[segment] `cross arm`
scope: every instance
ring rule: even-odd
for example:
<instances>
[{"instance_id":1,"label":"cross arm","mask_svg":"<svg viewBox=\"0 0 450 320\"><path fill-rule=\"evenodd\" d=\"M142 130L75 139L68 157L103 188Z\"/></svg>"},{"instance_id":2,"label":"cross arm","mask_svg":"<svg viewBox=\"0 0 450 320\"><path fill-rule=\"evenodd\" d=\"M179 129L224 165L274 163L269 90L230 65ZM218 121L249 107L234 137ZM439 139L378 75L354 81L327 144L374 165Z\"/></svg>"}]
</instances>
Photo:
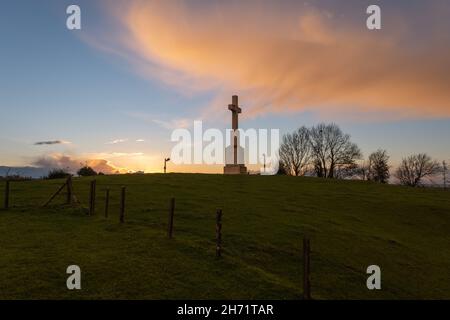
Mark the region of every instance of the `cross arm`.
<instances>
[{"instance_id":1,"label":"cross arm","mask_svg":"<svg viewBox=\"0 0 450 320\"><path fill-rule=\"evenodd\" d=\"M239 113L243 112L242 111L242 109L236 106L231 104L232 105L228 105L228 109L231 111Z\"/></svg>"}]
</instances>

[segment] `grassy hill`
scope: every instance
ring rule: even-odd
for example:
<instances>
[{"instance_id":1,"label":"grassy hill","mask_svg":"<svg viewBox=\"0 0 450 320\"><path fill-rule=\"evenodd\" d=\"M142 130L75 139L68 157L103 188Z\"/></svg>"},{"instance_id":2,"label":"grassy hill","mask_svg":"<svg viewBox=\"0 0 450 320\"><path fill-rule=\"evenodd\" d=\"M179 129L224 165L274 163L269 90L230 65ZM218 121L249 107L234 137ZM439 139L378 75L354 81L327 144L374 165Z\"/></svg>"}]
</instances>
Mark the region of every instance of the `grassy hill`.
<instances>
[{"instance_id":1,"label":"grassy hill","mask_svg":"<svg viewBox=\"0 0 450 320\"><path fill-rule=\"evenodd\" d=\"M0 211L0 299L35 298L77 299L81 298L170 299L300 299L302 294L302 238L307 235L311 240L312 296L317 299L347 299L450 298L450 192L434 189L415 189L354 181L327 181L319 179L278 176L235 176L183 174L97 176L97 208L95 216L88 217L83 208L63 205L64 193L47 208L39 208L63 181L29 181L12 183L10 211ZM224 253L221 259L215 258L215 208L223 208L223 237ZM382 272L382 291L369 291L366 287L366 267L373 264L380 265ZM72 264L80 265L82 272L82 291L66 290L66 267ZM87 207L90 178L76 178L73 187L80 201ZM166 232L169 198L173 195L176 199L176 207L173 240L167 239ZM125 224L119 224L119 191L122 184L127 187ZM110 216L107 220L103 216L105 187L111 188ZM0 183L0 200L3 204L4 183Z\"/></svg>"}]
</instances>

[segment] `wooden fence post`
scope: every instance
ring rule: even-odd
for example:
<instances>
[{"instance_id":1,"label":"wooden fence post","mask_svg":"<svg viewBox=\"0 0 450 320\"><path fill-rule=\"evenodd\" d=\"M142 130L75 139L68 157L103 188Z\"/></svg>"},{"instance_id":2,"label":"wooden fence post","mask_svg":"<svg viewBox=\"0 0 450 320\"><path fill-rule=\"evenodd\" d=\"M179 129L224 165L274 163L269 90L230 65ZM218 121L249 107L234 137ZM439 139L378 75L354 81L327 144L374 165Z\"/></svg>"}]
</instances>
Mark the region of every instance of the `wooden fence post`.
<instances>
[{"instance_id":1,"label":"wooden fence post","mask_svg":"<svg viewBox=\"0 0 450 320\"><path fill-rule=\"evenodd\" d=\"M217 257L221 257L222 247L222 232L221 234L222 226L222 209L218 209L216 213L216 255Z\"/></svg>"},{"instance_id":2,"label":"wooden fence post","mask_svg":"<svg viewBox=\"0 0 450 320\"><path fill-rule=\"evenodd\" d=\"M5 188L4 201L4 209L8 209L9 207L9 203L10 187L10 181L8 180L6 180Z\"/></svg>"},{"instance_id":3,"label":"wooden fence post","mask_svg":"<svg viewBox=\"0 0 450 320\"><path fill-rule=\"evenodd\" d=\"M311 299L311 293L310 272L310 241L308 238L304 238L303 241L303 297L306 301Z\"/></svg>"},{"instance_id":4,"label":"wooden fence post","mask_svg":"<svg viewBox=\"0 0 450 320\"><path fill-rule=\"evenodd\" d=\"M168 226L168 237L171 239L173 236L173 224L174 218L175 202L175 198L171 198L170 201L169 213Z\"/></svg>"},{"instance_id":5,"label":"wooden fence post","mask_svg":"<svg viewBox=\"0 0 450 320\"><path fill-rule=\"evenodd\" d=\"M109 198L110 190L108 187L106 190L105 207L105 218L108 218L109 202Z\"/></svg>"},{"instance_id":6,"label":"wooden fence post","mask_svg":"<svg viewBox=\"0 0 450 320\"><path fill-rule=\"evenodd\" d=\"M90 186L90 202L89 215L94 215L95 211L95 206L96 188L96 180L92 180Z\"/></svg>"},{"instance_id":7,"label":"wooden fence post","mask_svg":"<svg viewBox=\"0 0 450 320\"><path fill-rule=\"evenodd\" d=\"M121 188L121 192L120 209L120 223L124 223L125 207L125 193L126 189L124 186Z\"/></svg>"},{"instance_id":8,"label":"wooden fence post","mask_svg":"<svg viewBox=\"0 0 450 320\"><path fill-rule=\"evenodd\" d=\"M72 181L72 177L73 176L69 175L66 182L67 188L67 198L66 202L67 204L71 204L73 199L73 192Z\"/></svg>"}]
</instances>

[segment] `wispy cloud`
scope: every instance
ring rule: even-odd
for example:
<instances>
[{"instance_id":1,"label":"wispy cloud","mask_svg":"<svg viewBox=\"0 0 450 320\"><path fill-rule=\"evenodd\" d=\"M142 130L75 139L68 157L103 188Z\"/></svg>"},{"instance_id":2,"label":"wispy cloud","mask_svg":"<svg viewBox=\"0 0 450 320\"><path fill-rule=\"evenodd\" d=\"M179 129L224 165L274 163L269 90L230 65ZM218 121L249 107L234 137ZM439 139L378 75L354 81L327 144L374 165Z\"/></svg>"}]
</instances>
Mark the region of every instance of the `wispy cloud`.
<instances>
[{"instance_id":1,"label":"wispy cloud","mask_svg":"<svg viewBox=\"0 0 450 320\"><path fill-rule=\"evenodd\" d=\"M121 143L126 142L129 140L127 139L115 139L117 140L113 140L106 143L107 144L117 144Z\"/></svg>"},{"instance_id":2,"label":"wispy cloud","mask_svg":"<svg viewBox=\"0 0 450 320\"><path fill-rule=\"evenodd\" d=\"M152 119L152 122L166 129L171 130L178 129L187 128L192 125L193 121L189 119L183 118L185 119L175 119L167 121L156 119Z\"/></svg>"},{"instance_id":3,"label":"wispy cloud","mask_svg":"<svg viewBox=\"0 0 450 320\"><path fill-rule=\"evenodd\" d=\"M61 140L52 140L50 141L39 141L34 143L34 145L52 145L65 144L69 144L72 142Z\"/></svg>"},{"instance_id":4,"label":"wispy cloud","mask_svg":"<svg viewBox=\"0 0 450 320\"><path fill-rule=\"evenodd\" d=\"M141 142L145 142L145 140L143 139L137 139L136 142L140 143Z\"/></svg>"},{"instance_id":5,"label":"wispy cloud","mask_svg":"<svg viewBox=\"0 0 450 320\"><path fill-rule=\"evenodd\" d=\"M143 152L112 152L110 153L101 153L100 155L103 157L107 158L126 157L137 157L145 155Z\"/></svg>"},{"instance_id":6,"label":"wispy cloud","mask_svg":"<svg viewBox=\"0 0 450 320\"><path fill-rule=\"evenodd\" d=\"M193 125L193 120L188 118L180 118L165 119L161 119L161 116L155 116L155 115L138 112L127 112L126 114L131 117L151 124L156 124L161 127L170 130L181 128L188 128ZM168 118L168 116L163 117ZM139 139L142 140L144 139Z\"/></svg>"},{"instance_id":7,"label":"wispy cloud","mask_svg":"<svg viewBox=\"0 0 450 320\"><path fill-rule=\"evenodd\" d=\"M434 20L434 4L439 5L439 13L450 13L450 3L443 1L426 2L427 10L415 13L428 21L427 36L419 39L413 34L417 32L404 21L409 19L397 10L397 19L385 20L387 29L380 32L369 32L362 21L359 28L350 28L345 19L324 13L320 8L306 8L301 0L280 6L278 1L211 1L202 4L201 9L194 5L189 6L183 1L127 1L116 16L122 28L116 33L124 36L106 45L125 56L133 57L136 70L171 86L196 90L214 90L220 94L234 92L246 96L247 114L257 115L262 113L312 110L327 113L352 112L355 108L361 112L378 112L406 117L450 117L449 103L450 99L450 42L444 32L450 26L442 19ZM174 120L152 120L163 127L172 128L181 126Z\"/></svg>"}]
</instances>

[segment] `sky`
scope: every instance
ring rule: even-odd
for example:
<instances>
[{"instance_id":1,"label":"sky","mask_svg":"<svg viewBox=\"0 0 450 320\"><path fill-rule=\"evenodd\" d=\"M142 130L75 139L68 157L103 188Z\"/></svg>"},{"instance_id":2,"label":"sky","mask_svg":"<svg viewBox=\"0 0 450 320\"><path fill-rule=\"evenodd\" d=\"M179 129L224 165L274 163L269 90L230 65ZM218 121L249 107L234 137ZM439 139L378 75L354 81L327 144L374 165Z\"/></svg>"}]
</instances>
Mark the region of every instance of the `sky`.
<instances>
[{"instance_id":1,"label":"sky","mask_svg":"<svg viewBox=\"0 0 450 320\"><path fill-rule=\"evenodd\" d=\"M152 1L18 0L3 2L0 11L0 165L59 167L74 169L86 163L105 173L134 171L161 172L164 158L170 155L174 143L170 141L172 130L179 128L191 128L194 120L202 120L205 128L229 129L231 116L227 108L233 94L239 95L241 106L240 125L244 128L274 128L285 134L303 125L311 126L320 122L335 122L360 146L365 156L379 148L388 150L393 166L410 153L426 152L438 160L450 160L450 3L445 0L415 1L322 0L318 1L232 0ZM371 31L366 28L366 9L369 4L379 4L382 15L382 30ZM66 9L72 3L81 7L82 30L68 30ZM169 163L169 171L220 172L217 166L179 166Z\"/></svg>"}]
</instances>

